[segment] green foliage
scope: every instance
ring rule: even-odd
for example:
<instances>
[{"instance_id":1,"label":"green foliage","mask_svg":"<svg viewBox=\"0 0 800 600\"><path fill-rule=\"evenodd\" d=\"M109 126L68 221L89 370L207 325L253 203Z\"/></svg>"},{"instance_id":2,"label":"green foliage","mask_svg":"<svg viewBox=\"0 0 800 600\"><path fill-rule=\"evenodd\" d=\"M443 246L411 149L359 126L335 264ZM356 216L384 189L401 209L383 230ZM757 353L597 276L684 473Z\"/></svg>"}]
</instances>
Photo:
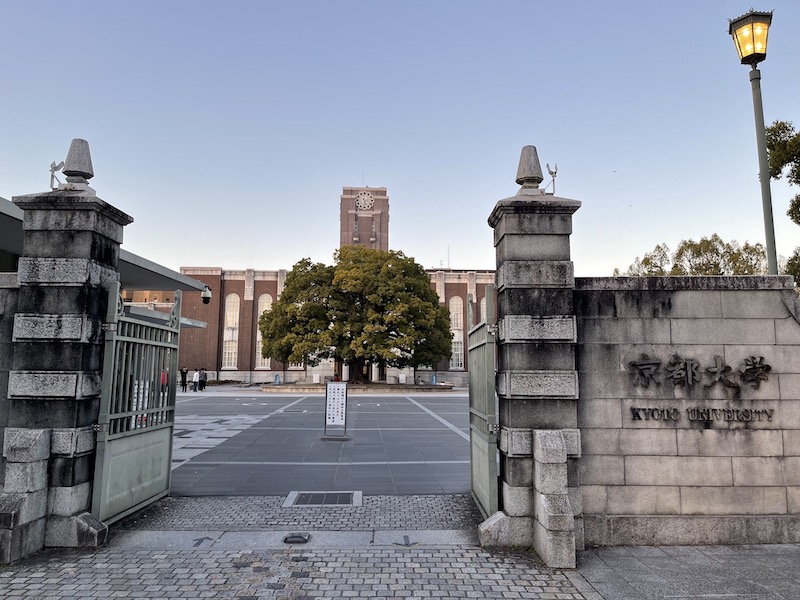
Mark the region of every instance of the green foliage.
<instances>
[{"instance_id":1,"label":"green foliage","mask_svg":"<svg viewBox=\"0 0 800 600\"><path fill-rule=\"evenodd\" d=\"M800 185L800 133L796 132L791 122L776 121L766 129L766 134L769 162L770 178L779 179L786 173L788 182L792 185ZM800 193L791 200L787 214L794 223L800 225Z\"/></svg>"},{"instance_id":2,"label":"green foliage","mask_svg":"<svg viewBox=\"0 0 800 600\"><path fill-rule=\"evenodd\" d=\"M305 362L313 366L325 358L334 358L352 366L351 373L360 374L367 363L378 363L398 367L430 365L450 356L451 342L449 313L446 307L440 306L438 296L431 288L429 277L421 266L401 252L373 250L359 246L345 246L335 254L336 266L327 266L304 259L297 263L287 277L281 297L258 321L262 336L262 354L286 362Z\"/></svg>"},{"instance_id":3,"label":"green foliage","mask_svg":"<svg viewBox=\"0 0 800 600\"><path fill-rule=\"evenodd\" d=\"M793 254L786 262L785 268L783 270L784 274L791 275L794 279L796 287L800 287L800 247L796 247Z\"/></svg>"},{"instance_id":4,"label":"green foliage","mask_svg":"<svg viewBox=\"0 0 800 600\"><path fill-rule=\"evenodd\" d=\"M767 273L765 248L760 243L752 244L746 243L741 246L734 240L729 243L724 242L716 233L707 238L702 238L698 241L690 240L682 240L674 253L670 254L669 248L664 244L657 245L652 252L646 253L642 259L637 258L624 274L615 268L614 275L643 276L716 275L754 275Z\"/></svg>"}]
</instances>

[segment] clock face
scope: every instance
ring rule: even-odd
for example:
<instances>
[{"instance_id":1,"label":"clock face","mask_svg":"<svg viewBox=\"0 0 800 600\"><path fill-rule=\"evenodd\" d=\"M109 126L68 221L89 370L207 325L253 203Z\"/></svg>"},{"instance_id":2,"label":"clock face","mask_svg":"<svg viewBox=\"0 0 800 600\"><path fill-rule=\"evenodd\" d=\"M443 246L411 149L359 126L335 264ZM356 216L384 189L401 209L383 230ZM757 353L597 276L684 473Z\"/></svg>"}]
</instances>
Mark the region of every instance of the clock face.
<instances>
[{"instance_id":1,"label":"clock face","mask_svg":"<svg viewBox=\"0 0 800 600\"><path fill-rule=\"evenodd\" d=\"M372 208L374 204L374 200L373 196L370 192L362 190L357 195L355 201L356 208L359 210L368 210Z\"/></svg>"}]
</instances>

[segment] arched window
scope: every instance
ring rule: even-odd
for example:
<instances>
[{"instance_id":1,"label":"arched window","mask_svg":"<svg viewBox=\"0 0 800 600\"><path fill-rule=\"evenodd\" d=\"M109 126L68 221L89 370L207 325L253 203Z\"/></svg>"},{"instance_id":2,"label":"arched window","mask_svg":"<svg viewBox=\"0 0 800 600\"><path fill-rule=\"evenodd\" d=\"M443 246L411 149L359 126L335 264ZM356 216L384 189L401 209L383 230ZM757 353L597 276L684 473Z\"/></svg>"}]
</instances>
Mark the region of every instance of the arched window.
<instances>
[{"instance_id":1,"label":"arched window","mask_svg":"<svg viewBox=\"0 0 800 600\"><path fill-rule=\"evenodd\" d=\"M464 369L464 351L463 328L463 314L464 304L462 298L455 296L449 300L449 307L451 323L451 333L453 337L450 364L451 369Z\"/></svg>"},{"instance_id":2,"label":"arched window","mask_svg":"<svg viewBox=\"0 0 800 600\"><path fill-rule=\"evenodd\" d=\"M237 369L240 300L238 294L227 294L225 301L224 326L223 341L222 364L222 369Z\"/></svg>"},{"instance_id":3,"label":"arched window","mask_svg":"<svg viewBox=\"0 0 800 600\"><path fill-rule=\"evenodd\" d=\"M257 304L256 333L256 354L255 369L270 369L270 359L262 357L261 353L262 343L262 335L258 325L258 322L262 314L271 310L273 300L271 294L263 294L259 296Z\"/></svg>"}]
</instances>

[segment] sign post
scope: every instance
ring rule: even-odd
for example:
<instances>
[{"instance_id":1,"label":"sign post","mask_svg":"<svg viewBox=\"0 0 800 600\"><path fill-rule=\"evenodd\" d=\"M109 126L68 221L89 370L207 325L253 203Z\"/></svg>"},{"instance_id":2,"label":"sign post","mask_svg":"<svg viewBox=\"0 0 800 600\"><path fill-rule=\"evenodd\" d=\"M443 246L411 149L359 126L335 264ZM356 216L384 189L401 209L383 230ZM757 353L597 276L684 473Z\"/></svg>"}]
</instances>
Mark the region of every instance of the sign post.
<instances>
[{"instance_id":1,"label":"sign post","mask_svg":"<svg viewBox=\"0 0 800 600\"><path fill-rule=\"evenodd\" d=\"M324 431L322 440L346 440L350 439L346 434L347 392L347 382L328 382L326 385L326 402ZM328 434L328 426L342 427L342 431L340 435Z\"/></svg>"}]
</instances>

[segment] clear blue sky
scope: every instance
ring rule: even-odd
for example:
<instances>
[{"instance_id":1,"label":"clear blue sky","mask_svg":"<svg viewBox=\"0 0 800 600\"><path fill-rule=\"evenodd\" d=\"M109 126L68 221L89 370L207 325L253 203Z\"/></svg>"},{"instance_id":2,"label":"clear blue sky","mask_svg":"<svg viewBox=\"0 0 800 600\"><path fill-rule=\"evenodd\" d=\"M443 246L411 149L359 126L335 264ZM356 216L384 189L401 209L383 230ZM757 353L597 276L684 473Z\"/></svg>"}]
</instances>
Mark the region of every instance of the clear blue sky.
<instances>
[{"instance_id":1,"label":"clear blue sky","mask_svg":"<svg viewBox=\"0 0 800 600\"><path fill-rule=\"evenodd\" d=\"M338 242L338 206L342 185L387 186L391 203L390 244L428 267L494 269L493 237L486 221L496 201L516 194L515 174L521 146L536 144L542 163L558 164L557 194L584 203L574 217L573 258L578 276L609 275L663 241L674 249L680 240L716 234L743 242L764 241L749 68L739 64L726 22L750 9L750 2L721 1L422 1L206 1L66 2L4 0L0 54L3 58L0 100L0 196L7 197L47 190L49 162L63 159L72 137L90 141L96 176L91 182L100 197L135 217L126 229L124 248L176 269L182 266L271 269L288 268L303 256L329 263ZM772 0L758 10L775 10L767 60L761 66L766 120L800 120L800 1ZM791 196L800 191L778 181L772 185L778 253L788 257L800 242L800 230L784 215Z\"/></svg>"}]
</instances>

